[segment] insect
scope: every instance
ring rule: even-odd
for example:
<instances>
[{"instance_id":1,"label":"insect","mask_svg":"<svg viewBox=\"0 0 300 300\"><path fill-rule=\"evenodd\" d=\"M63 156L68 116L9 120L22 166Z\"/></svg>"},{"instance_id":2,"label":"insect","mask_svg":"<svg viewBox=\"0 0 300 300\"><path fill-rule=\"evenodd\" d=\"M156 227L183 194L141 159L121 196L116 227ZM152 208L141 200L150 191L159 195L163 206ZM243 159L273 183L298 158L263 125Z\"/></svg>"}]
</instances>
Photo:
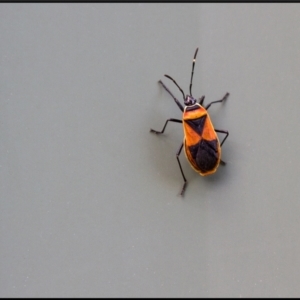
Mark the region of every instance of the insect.
<instances>
[{"instance_id":1,"label":"insect","mask_svg":"<svg viewBox=\"0 0 300 300\"><path fill-rule=\"evenodd\" d=\"M200 97L199 102L192 96L192 84L195 64L198 48L197 48L195 52L192 64L192 69L189 90L191 95L185 95L183 91L174 79L170 76L165 74L164 76L173 81L174 83L182 93L184 101L184 107L176 98L160 79L158 82L172 97L179 108L183 113L182 120L171 118L166 120L165 124L161 131L150 129L150 132L157 134L163 134L169 121L183 124L184 137L183 142L180 146L176 154L176 158L178 162L179 166L184 182L180 195L183 195L185 191L187 183L179 158L181 152L183 147L185 152L186 157L193 169L202 176L206 176L215 173L215 172L220 164L225 165L226 163L221 160L221 147L229 135L228 131L216 129L214 128L209 115L207 111L212 104L225 101L228 97L230 93L226 93L222 99L214 101L205 106L203 106L205 96ZM226 134L221 143L220 142L216 132Z\"/></svg>"}]
</instances>

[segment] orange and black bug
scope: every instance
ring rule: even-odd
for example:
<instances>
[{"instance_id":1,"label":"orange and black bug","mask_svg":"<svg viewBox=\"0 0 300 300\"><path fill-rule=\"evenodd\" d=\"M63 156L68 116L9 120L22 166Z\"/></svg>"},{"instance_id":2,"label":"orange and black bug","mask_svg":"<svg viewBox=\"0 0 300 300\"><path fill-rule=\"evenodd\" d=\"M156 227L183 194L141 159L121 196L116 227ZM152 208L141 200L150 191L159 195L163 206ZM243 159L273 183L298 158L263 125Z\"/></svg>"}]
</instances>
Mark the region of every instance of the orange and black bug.
<instances>
[{"instance_id":1,"label":"orange and black bug","mask_svg":"<svg viewBox=\"0 0 300 300\"><path fill-rule=\"evenodd\" d=\"M199 100L199 104L197 101L192 95L192 84L194 69L198 48L197 48L195 52L192 67L191 77L189 89L190 91L190 95L186 95L173 78L168 75L163 75L173 81L182 93L184 101L184 108L182 105L160 79L159 82L163 87L172 97L179 108L183 113L182 120L171 118L166 121L162 131L157 131L150 128L150 132L158 134L162 134L165 130L166 126L169 121L183 124L184 135L184 139L177 152L176 157L184 180L184 184L181 193L183 196L187 182L180 163L179 156L184 146L186 156L193 169L201 175L204 176L212 174L217 170L219 164L225 165L225 162L221 160L221 147L230 133L228 131L215 129L207 111L210 106L215 103L222 102L227 99L230 93L226 93L222 99L211 102L206 107L202 106L204 101L205 96L202 96ZM220 144L216 132L226 134L226 135Z\"/></svg>"}]
</instances>

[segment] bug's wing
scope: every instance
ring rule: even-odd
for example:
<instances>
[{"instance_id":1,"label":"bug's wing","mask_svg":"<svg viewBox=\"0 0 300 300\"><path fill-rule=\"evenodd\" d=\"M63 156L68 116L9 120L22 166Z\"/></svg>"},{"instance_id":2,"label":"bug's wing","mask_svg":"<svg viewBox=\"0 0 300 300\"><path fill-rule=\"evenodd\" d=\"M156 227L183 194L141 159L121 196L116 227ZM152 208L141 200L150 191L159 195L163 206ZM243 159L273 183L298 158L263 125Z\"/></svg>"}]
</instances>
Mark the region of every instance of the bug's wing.
<instances>
[{"instance_id":1,"label":"bug's wing","mask_svg":"<svg viewBox=\"0 0 300 300\"><path fill-rule=\"evenodd\" d=\"M202 175L206 175L211 174L215 172L219 164L220 160L220 155L221 151L218 138L215 132L210 119L207 114L196 119L190 120L185 120L185 147L186 155L193 168Z\"/></svg>"}]
</instances>

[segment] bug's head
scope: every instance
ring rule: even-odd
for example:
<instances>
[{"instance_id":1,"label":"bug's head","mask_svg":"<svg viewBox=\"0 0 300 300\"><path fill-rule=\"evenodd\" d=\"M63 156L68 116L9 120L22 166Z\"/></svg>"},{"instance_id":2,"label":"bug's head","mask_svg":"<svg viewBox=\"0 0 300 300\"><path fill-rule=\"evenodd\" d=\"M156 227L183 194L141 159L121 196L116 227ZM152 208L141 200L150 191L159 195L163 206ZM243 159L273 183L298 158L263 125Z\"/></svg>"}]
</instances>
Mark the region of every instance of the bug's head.
<instances>
[{"instance_id":1,"label":"bug's head","mask_svg":"<svg viewBox=\"0 0 300 300\"><path fill-rule=\"evenodd\" d=\"M186 106L190 106L195 104L196 103L196 99L189 95L186 95L185 100L184 98L184 103Z\"/></svg>"}]
</instances>

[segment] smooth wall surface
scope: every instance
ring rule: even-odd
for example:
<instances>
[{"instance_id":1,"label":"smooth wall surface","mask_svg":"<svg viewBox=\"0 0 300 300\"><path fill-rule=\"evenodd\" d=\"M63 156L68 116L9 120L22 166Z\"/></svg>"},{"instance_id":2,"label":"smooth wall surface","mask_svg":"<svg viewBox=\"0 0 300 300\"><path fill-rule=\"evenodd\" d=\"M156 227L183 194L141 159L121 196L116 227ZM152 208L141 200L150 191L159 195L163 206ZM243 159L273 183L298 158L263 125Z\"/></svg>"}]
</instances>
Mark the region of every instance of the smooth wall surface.
<instances>
[{"instance_id":1,"label":"smooth wall surface","mask_svg":"<svg viewBox=\"0 0 300 300\"><path fill-rule=\"evenodd\" d=\"M51 4L0 4L0 229L0 297L296 297L300 295L300 237L299 131L300 91L300 4ZM213 105L209 111L216 128L228 130L230 134L222 149L222 159L228 163L214 175L203 178L193 171L182 152L180 159L189 184L184 197L178 195L183 183L175 155L183 139L182 125L174 123L168 126L163 137L149 133L150 128L161 129L167 118L181 118L181 113L172 99L156 82L161 78L181 102L182 94L164 74L172 75L187 94L195 47L199 47L194 77L193 96L206 95L206 103L219 99L228 91L230 95L226 103Z\"/></svg>"}]
</instances>

